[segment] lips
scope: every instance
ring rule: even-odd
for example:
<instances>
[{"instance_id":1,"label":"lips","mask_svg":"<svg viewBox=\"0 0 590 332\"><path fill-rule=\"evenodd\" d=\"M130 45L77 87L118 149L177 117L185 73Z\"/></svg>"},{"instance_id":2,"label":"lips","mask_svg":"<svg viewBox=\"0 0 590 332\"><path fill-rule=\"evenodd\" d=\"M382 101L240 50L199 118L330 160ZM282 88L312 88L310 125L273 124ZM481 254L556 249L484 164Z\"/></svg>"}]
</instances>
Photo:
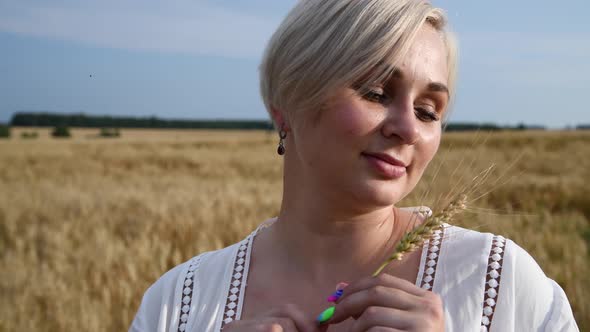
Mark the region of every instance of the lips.
<instances>
[{"instance_id":1,"label":"lips","mask_svg":"<svg viewBox=\"0 0 590 332\"><path fill-rule=\"evenodd\" d=\"M407 167L407 164L387 154L383 153L362 153L365 155L379 159L394 166Z\"/></svg>"},{"instance_id":2,"label":"lips","mask_svg":"<svg viewBox=\"0 0 590 332\"><path fill-rule=\"evenodd\" d=\"M405 163L389 155L381 153L363 153L363 155L372 169L381 177L389 180L398 179L404 176L407 171L407 167Z\"/></svg>"}]
</instances>

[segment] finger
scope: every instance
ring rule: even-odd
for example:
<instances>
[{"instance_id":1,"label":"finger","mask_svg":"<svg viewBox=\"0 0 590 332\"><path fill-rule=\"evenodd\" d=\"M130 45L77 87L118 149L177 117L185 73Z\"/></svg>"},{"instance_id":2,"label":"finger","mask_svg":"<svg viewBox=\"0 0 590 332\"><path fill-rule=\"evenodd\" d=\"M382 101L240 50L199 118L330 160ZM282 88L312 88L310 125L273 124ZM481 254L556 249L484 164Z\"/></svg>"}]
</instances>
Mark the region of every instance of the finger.
<instances>
[{"instance_id":1,"label":"finger","mask_svg":"<svg viewBox=\"0 0 590 332\"><path fill-rule=\"evenodd\" d=\"M255 327L255 331L274 332L299 332L295 324L292 320L288 318L278 317L267 317L262 323L258 323Z\"/></svg>"},{"instance_id":2,"label":"finger","mask_svg":"<svg viewBox=\"0 0 590 332\"><path fill-rule=\"evenodd\" d=\"M341 298L337 305L333 316L329 323L337 323L351 317L357 319L370 307L382 307L391 308L408 312L413 311L418 311L420 307L424 302L422 298L406 292L402 290L380 285L371 288L358 291L352 294L347 294L346 298Z\"/></svg>"},{"instance_id":3,"label":"finger","mask_svg":"<svg viewBox=\"0 0 590 332\"><path fill-rule=\"evenodd\" d=\"M271 311L271 315L277 317L281 317L290 319L294 324L298 332L317 332L319 331L315 321L311 318L305 313L297 306L293 304L285 304L278 307Z\"/></svg>"},{"instance_id":4,"label":"finger","mask_svg":"<svg viewBox=\"0 0 590 332\"><path fill-rule=\"evenodd\" d=\"M369 306L377 306L392 307L405 310L412 310L421 305L420 298L428 295L429 292L418 287L403 279L392 276L388 274L382 274L375 277L370 277L364 278L352 284L344 289L344 293L338 300L334 316L330 321L331 323L340 321L352 316L356 318Z\"/></svg>"},{"instance_id":5,"label":"finger","mask_svg":"<svg viewBox=\"0 0 590 332\"><path fill-rule=\"evenodd\" d=\"M228 324L223 327L223 331L232 332L236 331L245 332L298 332L294 323L290 319L279 317L265 317L260 319L254 320L235 320Z\"/></svg>"},{"instance_id":6,"label":"finger","mask_svg":"<svg viewBox=\"0 0 590 332\"><path fill-rule=\"evenodd\" d=\"M401 330L394 328L379 326L375 326L363 332L406 332L405 330Z\"/></svg>"},{"instance_id":7,"label":"finger","mask_svg":"<svg viewBox=\"0 0 590 332\"><path fill-rule=\"evenodd\" d=\"M418 317L413 313L396 309L383 307L372 306L367 308L357 320L356 319L351 327L351 332L364 332L373 328L379 327L403 330L408 330L409 328Z\"/></svg>"},{"instance_id":8,"label":"finger","mask_svg":"<svg viewBox=\"0 0 590 332\"><path fill-rule=\"evenodd\" d=\"M344 289L344 293L340 300L341 300L347 296L347 294L351 294L363 289L367 289L375 286L380 285L399 289L416 296L422 296L426 295L428 291L423 289L408 281L385 273L382 273L375 277L367 277L360 280L350 285Z\"/></svg>"}]
</instances>

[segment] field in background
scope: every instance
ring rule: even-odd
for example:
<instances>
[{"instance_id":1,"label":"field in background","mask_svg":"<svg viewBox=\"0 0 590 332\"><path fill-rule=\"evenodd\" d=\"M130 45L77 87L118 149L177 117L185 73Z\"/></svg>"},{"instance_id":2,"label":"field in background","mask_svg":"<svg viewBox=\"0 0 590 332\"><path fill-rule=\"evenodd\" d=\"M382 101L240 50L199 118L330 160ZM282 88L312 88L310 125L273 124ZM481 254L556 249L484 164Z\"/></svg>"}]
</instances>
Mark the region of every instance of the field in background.
<instances>
[{"instance_id":1,"label":"field in background","mask_svg":"<svg viewBox=\"0 0 590 332\"><path fill-rule=\"evenodd\" d=\"M125 331L136 311L144 291L165 271L201 252L223 247L245 237L258 223L278 213L281 190L281 159L276 154L276 134L264 132L169 130L121 130L122 138L97 138L98 129L73 129L73 139L49 139L49 129L38 129L40 138L21 140L18 127L10 140L0 140L0 262L3 270L0 280L0 331L26 330L43 331ZM590 330L590 188L590 132L528 132L445 134L441 150L415 192L399 205L431 204L457 183L465 183L493 163L497 165L486 188L495 189L475 203L479 210L464 215L456 224L509 237L528 251L550 277L556 280L567 293L582 331ZM432 183L435 172L437 177L425 200L421 196ZM492 184L497 178L503 185L496 187Z\"/></svg>"}]
</instances>

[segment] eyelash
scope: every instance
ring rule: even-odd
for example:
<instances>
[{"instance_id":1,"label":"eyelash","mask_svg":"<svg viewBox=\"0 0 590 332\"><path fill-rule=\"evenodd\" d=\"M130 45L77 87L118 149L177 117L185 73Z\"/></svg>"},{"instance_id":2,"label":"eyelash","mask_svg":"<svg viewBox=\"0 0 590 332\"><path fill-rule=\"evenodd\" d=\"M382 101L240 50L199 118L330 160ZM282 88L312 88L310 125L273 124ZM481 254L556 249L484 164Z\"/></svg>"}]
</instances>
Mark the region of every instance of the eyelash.
<instances>
[{"instance_id":1,"label":"eyelash","mask_svg":"<svg viewBox=\"0 0 590 332\"><path fill-rule=\"evenodd\" d=\"M438 116L435 112L429 111L425 108L421 107L414 108L421 113L417 114L418 118L422 121L427 122L438 121L440 120ZM362 96L365 100L381 104L385 104L388 98L387 95L383 94L373 91L369 91Z\"/></svg>"}]
</instances>

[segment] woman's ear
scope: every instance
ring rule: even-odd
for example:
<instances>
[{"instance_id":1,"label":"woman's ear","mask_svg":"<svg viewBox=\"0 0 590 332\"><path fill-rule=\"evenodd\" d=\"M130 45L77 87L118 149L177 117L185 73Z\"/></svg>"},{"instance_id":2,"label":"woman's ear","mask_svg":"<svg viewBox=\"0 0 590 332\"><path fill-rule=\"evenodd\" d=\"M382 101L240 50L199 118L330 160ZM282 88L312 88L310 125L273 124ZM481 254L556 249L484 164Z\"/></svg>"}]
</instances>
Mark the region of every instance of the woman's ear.
<instances>
[{"instance_id":1,"label":"woman's ear","mask_svg":"<svg viewBox=\"0 0 590 332\"><path fill-rule=\"evenodd\" d=\"M290 126L288 122L287 118L283 111L277 109L273 107L271 107L271 112L273 120L274 123L277 129L277 130L281 130L290 131Z\"/></svg>"}]
</instances>

